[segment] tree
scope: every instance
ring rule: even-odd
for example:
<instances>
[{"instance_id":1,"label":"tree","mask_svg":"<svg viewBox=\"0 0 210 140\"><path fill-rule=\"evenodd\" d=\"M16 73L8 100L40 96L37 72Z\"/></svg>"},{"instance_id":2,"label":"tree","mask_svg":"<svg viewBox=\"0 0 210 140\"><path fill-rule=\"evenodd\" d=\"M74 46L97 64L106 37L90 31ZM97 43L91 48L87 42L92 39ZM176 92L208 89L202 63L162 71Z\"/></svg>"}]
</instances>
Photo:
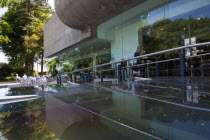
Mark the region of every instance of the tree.
<instances>
[{"instance_id":1,"label":"tree","mask_svg":"<svg viewBox=\"0 0 210 140\"><path fill-rule=\"evenodd\" d=\"M51 16L52 12L50 7L45 0L32 0L34 1L26 0L0 0L1 6L7 6L8 10L3 16L3 21L11 28L10 32L2 32L1 34L0 49L10 58L9 61L11 66L16 67L24 66L27 74L33 74L33 65L36 60L34 56L39 56L43 59L43 27L47 20ZM2 26L0 23L0 30L5 30L9 27Z\"/></svg>"},{"instance_id":2,"label":"tree","mask_svg":"<svg viewBox=\"0 0 210 140\"><path fill-rule=\"evenodd\" d=\"M6 33L11 33L12 31L12 30L9 24L3 20L1 21L0 22L0 44L5 43L6 43L6 44L10 42L10 40L8 36L3 34L3 32Z\"/></svg>"}]
</instances>

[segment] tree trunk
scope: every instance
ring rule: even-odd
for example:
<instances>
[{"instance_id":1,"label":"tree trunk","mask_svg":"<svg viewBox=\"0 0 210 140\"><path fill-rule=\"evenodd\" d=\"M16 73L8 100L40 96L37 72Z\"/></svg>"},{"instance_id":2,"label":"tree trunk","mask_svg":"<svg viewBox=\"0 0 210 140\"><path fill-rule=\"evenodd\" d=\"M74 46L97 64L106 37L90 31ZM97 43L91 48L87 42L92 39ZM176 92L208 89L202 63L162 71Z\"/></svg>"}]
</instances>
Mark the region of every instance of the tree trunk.
<instances>
[{"instance_id":1,"label":"tree trunk","mask_svg":"<svg viewBox=\"0 0 210 140\"><path fill-rule=\"evenodd\" d=\"M32 60L31 64L32 76L34 73L34 62Z\"/></svg>"},{"instance_id":2,"label":"tree trunk","mask_svg":"<svg viewBox=\"0 0 210 140\"><path fill-rule=\"evenodd\" d=\"M43 61L44 57L44 51L42 49L42 51L41 54L42 52L41 57L41 75L43 75L43 71L44 59Z\"/></svg>"},{"instance_id":3,"label":"tree trunk","mask_svg":"<svg viewBox=\"0 0 210 140\"><path fill-rule=\"evenodd\" d=\"M25 46L25 72L28 76L29 72L29 67L28 52L28 48L29 47ZM30 12L30 0L27 0L27 11L28 15L27 22L27 26L28 26L29 26L30 22L30 16L29 18ZM27 36L31 35L30 34L29 28L27 27L26 33Z\"/></svg>"}]
</instances>

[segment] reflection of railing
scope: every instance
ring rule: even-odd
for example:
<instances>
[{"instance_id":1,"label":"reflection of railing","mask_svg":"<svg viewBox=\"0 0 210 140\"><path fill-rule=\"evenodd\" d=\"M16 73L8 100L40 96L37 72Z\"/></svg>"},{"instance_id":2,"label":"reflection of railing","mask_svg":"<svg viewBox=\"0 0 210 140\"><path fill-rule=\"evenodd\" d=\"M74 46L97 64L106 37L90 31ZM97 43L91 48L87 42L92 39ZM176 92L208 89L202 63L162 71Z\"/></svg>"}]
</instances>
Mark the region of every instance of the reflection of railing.
<instances>
[{"instance_id":1,"label":"reflection of railing","mask_svg":"<svg viewBox=\"0 0 210 140\"><path fill-rule=\"evenodd\" d=\"M187 71L198 70L202 70L207 69L202 67L196 68L186 68L186 60L194 58L199 57L210 55L210 53L201 54L194 56L185 56L185 50L186 48L199 47L206 46L210 45L210 42L205 42L207 43L203 43L192 45L184 46L166 50L153 53L147 54L141 56L135 57L128 59L112 62L99 65L91 67L80 69L75 71L69 72L68 72L72 77L72 73L77 72L81 72L82 74L81 79L82 77L82 81L85 81L84 75L86 75L87 79L86 81L91 81L91 73L100 73L101 81L103 81L103 74L104 72L113 71L115 72L119 80L122 80L123 74L123 70L131 69L136 66L139 67L141 66L142 67L144 66L148 68L149 65L155 65L154 69L156 69L154 71L150 71L140 72L145 74L156 73L154 74L157 78L160 74L160 72L166 71L164 72L175 71L179 71L180 75L180 76L184 77L186 72ZM180 57L171 59L163 60L152 62L147 62L143 64L129 65L130 61L133 60L139 59L139 60L147 58L154 56L156 56L167 53L174 52L176 51L180 51ZM172 61L179 61L179 68L169 69L169 68L162 70L160 70L158 64L171 62ZM110 65L115 65L115 67L113 68L103 70L103 67L108 66ZM91 69L95 69L96 71L96 68L101 69L94 72L90 72L89 70ZM119 65L121 63L125 62L124 63L126 62L127 66L123 66ZM116 65L117 63L118 65L118 67L116 67Z\"/></svg>"}]
</instances>

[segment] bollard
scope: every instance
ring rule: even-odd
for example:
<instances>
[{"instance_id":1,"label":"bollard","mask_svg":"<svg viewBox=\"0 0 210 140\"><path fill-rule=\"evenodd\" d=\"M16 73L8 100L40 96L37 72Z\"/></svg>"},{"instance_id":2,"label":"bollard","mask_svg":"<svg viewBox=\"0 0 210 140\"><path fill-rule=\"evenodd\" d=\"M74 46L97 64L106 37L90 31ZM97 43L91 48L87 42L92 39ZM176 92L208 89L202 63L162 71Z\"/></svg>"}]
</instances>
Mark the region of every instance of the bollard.
<instances>
[{"instance_id":1,"label":"bollard","mask_svg":"<svg viewBox=\"0 0 210 140\"><path fill-rule=\"evenodd\" d=\"M122 66L120 65L118 65L118 81L121 82L122 80L122 74L121 69L122 71Z\"/></svg>"}]
</instances>

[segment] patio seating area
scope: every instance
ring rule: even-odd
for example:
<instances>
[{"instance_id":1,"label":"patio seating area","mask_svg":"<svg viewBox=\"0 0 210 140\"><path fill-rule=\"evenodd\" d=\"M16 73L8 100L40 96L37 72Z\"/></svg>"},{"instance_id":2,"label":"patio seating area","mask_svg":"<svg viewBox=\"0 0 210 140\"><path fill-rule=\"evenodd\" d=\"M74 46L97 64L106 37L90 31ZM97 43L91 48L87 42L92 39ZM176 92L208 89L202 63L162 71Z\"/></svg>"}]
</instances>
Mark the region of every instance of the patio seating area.
<instances>
[{"instance_id":1,"label":"patio seating area","mask_svg":"<svg viewBox=\"0 0 210 140\"><path fill-rule=\"evenodd\" d=\"M26 85L37 86L40 85L38 86L43 85L48 85L48 82L46 77L30 77L24 78L25 77L18 79L18 82L22 85Z\"/></svg>"}]
</instances>

